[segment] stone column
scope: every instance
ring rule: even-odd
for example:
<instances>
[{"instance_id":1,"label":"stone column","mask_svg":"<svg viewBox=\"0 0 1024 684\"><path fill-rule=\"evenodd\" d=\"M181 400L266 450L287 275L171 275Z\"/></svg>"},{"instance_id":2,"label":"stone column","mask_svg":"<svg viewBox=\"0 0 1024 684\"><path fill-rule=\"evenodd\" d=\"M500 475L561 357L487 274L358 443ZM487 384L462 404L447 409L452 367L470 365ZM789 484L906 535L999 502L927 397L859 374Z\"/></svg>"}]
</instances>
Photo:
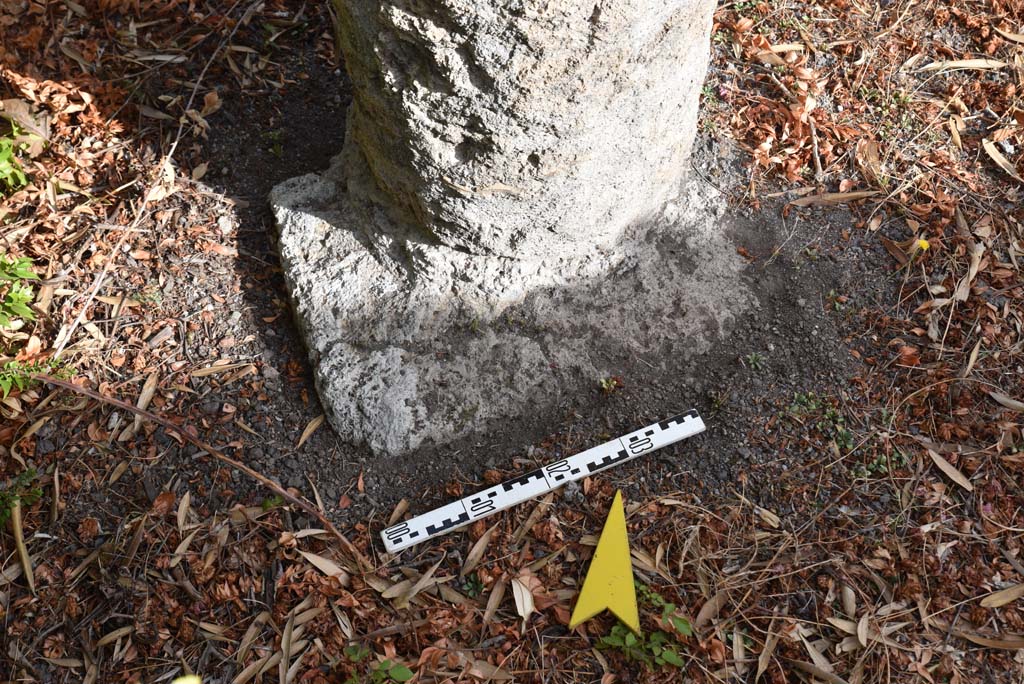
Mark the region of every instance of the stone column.
<instances>
[{"instance_id":1,"label":"stone column","mask_svg":"<svg viewBox=\"0 0 1024 684\"><path fill-rule=\"evenodd\" d=\"M567 314L549 301L543 313L537 308L537 293L564 301L566 292L606 278L635 252L626 233L653 223L681 189L696 128L698 98L706 72L712 0L337 0L339 38L354 93L343 150L328 173L297 178L278 187L271 199L281 233L281 254L299 320L317 370L318 385L332 424L342 435L387 454L408 451L426 441L444 442L482 427L488 419L517 413L528 403L538 376L568 389L569 377L548 378L563 350L544 341L545 332L508 328L509 306L525 321ZM570 376L594 369L585 359Z\"/></svg>"}]
</instances>

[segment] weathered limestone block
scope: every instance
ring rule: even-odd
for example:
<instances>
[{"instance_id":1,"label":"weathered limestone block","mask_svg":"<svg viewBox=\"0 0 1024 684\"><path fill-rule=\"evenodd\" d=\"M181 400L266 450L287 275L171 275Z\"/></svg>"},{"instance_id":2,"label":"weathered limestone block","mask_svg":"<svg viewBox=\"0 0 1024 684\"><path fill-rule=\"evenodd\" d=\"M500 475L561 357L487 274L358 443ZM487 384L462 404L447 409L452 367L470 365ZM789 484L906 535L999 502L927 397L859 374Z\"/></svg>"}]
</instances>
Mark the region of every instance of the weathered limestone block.
<instances>
[{"instance_id":1,"label":"weathered limestone block","mask_svg":"<svg viewBox=\"0 0 1024 684\"><path fill-rule=\"evenodd\" d=\"M316 367L317 383L331 422L342 435L387 454L407 451L428 440L443 442L479 429L488 420L538 406L601 372L594 347L600 339L607 349L627 339L634 348L670 346L678 335L724 325L735 310L706 300L688 315L670 291L624 302L617 272L638 288L693 285L694 263L665 265L650 230L675 232L662 210L682 189L696 127L698 97L706 70L712 0L381 0L377 2L338 2L339 34L354 93L343 151L325 174L300 177L279 186L270 197L279 227L282 259L300 325ZM712 265L715 279L735 272L727 258ZM689 225L703 221L693 208L685 213ZM634 320L649 315L668 315L669 321ZM640 330L614 330L619 323L638 325Z\"/></svg>"}]
</instances>

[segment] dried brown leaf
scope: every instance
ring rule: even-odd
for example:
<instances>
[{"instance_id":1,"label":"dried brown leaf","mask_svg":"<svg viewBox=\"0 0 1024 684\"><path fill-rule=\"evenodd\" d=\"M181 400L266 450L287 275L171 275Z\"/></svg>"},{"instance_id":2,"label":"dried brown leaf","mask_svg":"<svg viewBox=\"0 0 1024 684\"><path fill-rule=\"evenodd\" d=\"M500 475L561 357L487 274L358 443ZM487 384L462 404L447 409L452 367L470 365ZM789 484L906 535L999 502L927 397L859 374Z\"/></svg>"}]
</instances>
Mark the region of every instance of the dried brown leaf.
<instances>
[{"instance_id":1,"label":"dried brown leaf","mask_svg":"<svg viewBox=\"0 0 1024 684\"><path fill-rule=\"evenodd\" d=\"M474 543L467 555L459 576L464 577L471 572L479 563L499 523L495 523Z\"/></svg>"},{"instance_id":2,"label":"dried brown leaf","mask_svg":"<svg viewBox=\"0 0 1024 684\"><path fill-rule=\"evenodd\" d=\"M1024 597L1024 583L1022 583L993 593L988 595L981 600L981 606L989 608L1000 607Z\"/></svg>"},{"instance_id":3,"label":"dried brown leaf","mask_svg":"<svg viewBox=\"0 0 1024 684\"><path fill-rule=\"evenodd\" d=\"M16 551L27 583L31 593L35 595L34 575L32 561L27 549L25 542L20 498L15 497L10 504L10 516L9 523L13 534Z\"/></svg>"},{"instance_id":4,"label":"dried brown leaf","mask_svg":"<svg viewBox=\"0 0 1024 684\"><path fill-rule=\"evenodd\" d=\"M173 509L176 497L174 493L170 491L164 491L159 494L154 501L151 509L150 514L159 517L167 516Z\"/></svg>"},{"instance_id":5,"label":"dried brown leaf","mask_svg":"<svg viewBox=\"0 0 1024 684\"><path fill-rule=\"evenodd\" d=\"M526 620L536 610L533 595L525 579L521 575L511 579L511 584L513 591L513 595L518 615Z\"/></svg>"},{"instance_id":6,"label":"dried brown leaf","mask_svg":"<svg viewBox=\"0 0 1024 684\"><path fill-rule=\"evenodd\" d=\"M728 590L722 589L715 594L711 599L704 604L698 613L693 623L693 628L697 630L701 629L717 616L725 604L728 597Z\"/></svg>"},{"instance_id":7,"label":"dried brown leaf","mask_svg":"<svg viewBox=\"0 0 1024 684\"><path fill-rule=\"evenodd\" d=\"M299 550L299 553L318 570L327 576L336 578L343 586L347 586L350 580L349 573L339 565L333 561L324 557L313 553Z\"/></svg>"},{"instance_id":8,"label":"dried brown leaf","mask_svg":"<svg viewBox=\"0 0 1024 684\"><path fill-rule=\"evenodd\" d=\"M968 492L972 492L974 488L969 479L965 476L954 466L942 456L931 449L927 449L928 454L936 465L952 480Z\"/></svg>"},{"instance_id":9,"label":"dried brown leaf","mask_svg":"<svg viewBox=\"0 0 1024 684\"><path fill-rule=\"evenodd\" d=\"M188 514L190 510L190 492L186 491L179 503L176 516L176 521L179 532L183 532L187 521Z\"/></svg>"},{"instance_id":10,"label":"dried brown leaf","mask_svg":"<svg viewBox=\"0 0 1024 684\"><path fill-rule=\"evenodd\" d=\"M920 68L920 71L926 71L931 72L952 70L967 69L988 70L1006 68L1008 64L999 60L985 59L965 59L961 60L950 60L933 62Z\"/></svg>"},{"instance_id":11,"label":"dried brown leaf","mask_svg":"<svg viewBox=\"0 0 1024 684\"><path fill-rule=\"evenodd\" d=\"M1009 396L1003 393L995 391L989 391L988 394L998 403L1006 408L1010 409L1017 412L1024 412L1024 403Z\"/></svg>"},{"instance_id":12,"label":"dried brown leaf","mask_svg":"<svg viewBox=\"0 0 1024 684\"><path fill-rule=\"evenodd\" d=\"M485 625L491 622L500 604L503 599L507 589L507 581L503 579L499 579L495 583L488 598L483 617L483 622Z\"/></svg>"},{"instance_id":13,"label":"dried brown leaf","mask_svg":"<svg viewBox=\"0 0 1024 684\"><path fill-rule=\"evenodd\" d=\"M1005 39L1013 42L1020 43L1024 43L1024 34L1015 33L1004 31L998 28L994 27L994 30L1001 36Z\"/></svg>"},{"instance_id":14,"label":"dried brown leaf","mask_svg":"<svg viewBox=\"0 0 1024 684\"><path fill-rule=\"evenodd\" d=\"M983 139L982 144L983 148L990 158L1007 174L1019 182L1024 183L1024 179L1018 174L1016 169L1010 161L999 151L994 142L988 139Z\"/></svg>"},{"instance_id":15,"label":"dried brown leaf","mask_svg":"<svg viewBox=\"0 0 1024 684\"><path fill-rule=\"evenodd\" d=\"M403 498L397 504L392 512L386 527L390 527L396 524L407 511L409 507L409 503L407 499Z\"/></svg>"},{"instance_id":16,"label":"dried brown leaf","mask_svg":"<svg viewBox=\"0 0 1024 684\"><path fill-rule=\"evenodd\" d=\"M864 199L877 195L880 191L851 191L853 192L827 193L804 197L791 201L790 204L801 207L812 206L834 206Z\"/></svg>"},{"instance_id":17,"label":"dried brown leaf","mask_svg":"<svg viewBox=\"0 0 1024 684\"><path fill-rule=\"evenodd\" d=\"M320 414L320 415L312 419L307 425L303 431L296 446L297 449L302 447L302 446L316 431L325 421L325 414Z\"/></svg>"},{"instance_id":18,"label":"dried brown leaf","mask_svg":"<svg viewBox=\"0 0 1024 684\"><path fill-rule=\"evenodd\" d=\"M431 584L436 584L438 581L432 581L434 574L444 560L443 556L439 560L426 571L411 587L406 593L395 601L395 607L400 609L407 607L412 600L422 591Z\"/></svg>"}]
</instances>

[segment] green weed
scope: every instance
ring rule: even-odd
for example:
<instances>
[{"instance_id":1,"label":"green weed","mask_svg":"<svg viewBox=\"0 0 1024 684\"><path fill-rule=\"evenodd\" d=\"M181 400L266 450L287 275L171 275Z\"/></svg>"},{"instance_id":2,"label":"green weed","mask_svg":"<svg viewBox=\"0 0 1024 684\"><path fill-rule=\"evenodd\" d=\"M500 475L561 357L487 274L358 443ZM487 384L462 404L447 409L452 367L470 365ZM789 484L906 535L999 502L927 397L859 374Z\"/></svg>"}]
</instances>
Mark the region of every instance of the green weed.
<instances>
[{"instance_id":1,"label":"green weed","mask_svg":"<svg viewBox=\"0 0 1024 684\"><path fill-rule=\"evenodd\" d=\"M621 652L627 660L642 663L648 668L669 666L679 668L683 667L685 663L675 648L679 638L693 635L692 628L688 620L678 614L676 605L667 601L651 587L637 581L635 584L641 604L654 608L660 613L660 623L670 631L656 630L647 635L634 633L621 623L617 623L608 635L601 637L597 645L598 649L615 649Z\"/></svg>"},{"instance_id":2,"label":"green weed","mask_svg":"<svg viewBox=\"0 0 1024 684\"><path fill-rule=\"evenodd\" d=\"M819 410L822 405L820 400L814 392L806 393L794 393L794 400L788 409L789 413L797 416L804 415Z\"/></svg>"},{"instance_id":3,"label":"green weed","mask_svg":"<svg viewBox=\"0 0 1024 684\"><path fill-rule=\"evenodd\" d=\"M19 361L9 361L0 367L0 398L6 398L14 388L22 392L31 385L36 375L43 373L56 374L58 375L62 373L60 362L51 359L45 361L27 364Z\"/></svg>"},{"instance_id":4,"label":"green weed","mask_svg":"<svg viewBox=\"0 0 1024 684\"><path fill-rule=\"evenodd\" d=\"M649 668L656 666L665 666L682 667L684 662L677 652L669 645L670 638L668 634L660 630L654 632L647 636L634 634L629 628L619 622L612 629L611 633L601 638L598 643L598 649L613 648L619 650L627 660L642 663Z\"/></svg>"},{"instance_id":5,"label":"green weed","mask_svg":"<svg viewBox=\"0 0 1024 684\"><path fill-rule=\"evenodd\" d=\"M856 466L853 470L853 474L858 477L866 478L872 476L888 476L905 467L910 463L910 457L906 454L896 450L891 456L881 453L875 456L875 458L866 464Z\"/></svg>"},{"instance_id":6,"label":"green weed","mask_svg":"<svg viewBox=\"0 0 1024 684\"><path fill-rule=\"evenodd\" d=\"M263 499L261 503L261 509L265 512L269 511L283 504L285 500L279 495L275 494L275 495Z\"/></svg>"},{"instance_id":7,"label":"green weed","mask_svg":"<svg viewBox=\"0 0 1024 684\"><path fill-rule=\"evenodd\" d=\"M757 352L752 352L744 357L745 365L755 371L759 371L763 369L766 360L765 356Z\"/></svg>"},{"instance_id":8,"label":"green weed","mask_svg":"<svg viewBox=\"0 0 1024 684\"><path fill-rule=\"evenodd\" d=\"M606 395L610 395L616 391L624 387L624 382L620 376L611 376L609 377L601 378L599 382L602 393Z\"/></svg>"},{"instance_id":9,"label":"green weed","mask_svg":"<svg viewBox=\"0 0 1024 684\"><path fill-rule=\"evenodd\" d=\"M32 506L42 495L42 490L34 485L37 474L34 469L27 469L16 476L11 484L5 487L0 486L0 530L5 526L11 515L14 504L19 501L25 506Z\"/></svg>"},{"instance_id":10,"label":"green weed","mask_svg":"<svg viewBox=\"0 0 1024 684\"><path fill-rule=\"evenodd\" d=\"M471 598L476 598L481 595L484 589L484 584L475 572L466 576L462 585L462 589L465 594Z\"/></svg>"},{"instance_id":11,"label":"green weed","mask_svg":"<svg viewBox=\"0 0 1024 684\"><path fill-rule=\"evenodd\" d=\"M28 180L19 161L15 155L21 146L15 142L15 138L19 133L15 125L11 135L0 137L0 193L7 194L14 192L27 184Z\"/></svg>"},{"instance_id":12,"label":"green weed","mask_svg":"<svg viewBox=\"0 0 1024 684\"><path fill-rule=\"evenodd\" d=\"M10 327L13 321L18 318L30 321L34 319L34 313L29 306L34 296L34 292L28 281L39 279L32 269L32 261L27 258L13 258L0 254L0 327Z\"/></svg>"},{"instance_id":13,"label":"green weed","mask_svg":"<svg viewBox=\"0 0 1024 684\"><path fill-rule=\"evenodd\" d=\"M834 408L830 408L826 410L824 415L817 425L822 434L835 440L836 444L842 452L848 452L852 450L855 444L853 433L845 427L845 420L841 414Z\"/></svg>"},{"instance_id":14,"label":"green weed","mask_svg":"<svg viewBox=\"0 0 1024 684\"><path fill-rule=\"evenodd\" d=\"M415 673L405 665L385 659L373 664L369 664L364 676L353 675L345 680L345 684L363 684L367 682L374 684L398 684L407 682L413 678ZM347 659L354 664L359 664L366 660L371 654L370 648L362 645L351 645L344 648L343 652Z\"/></svg>"}]
</instances>

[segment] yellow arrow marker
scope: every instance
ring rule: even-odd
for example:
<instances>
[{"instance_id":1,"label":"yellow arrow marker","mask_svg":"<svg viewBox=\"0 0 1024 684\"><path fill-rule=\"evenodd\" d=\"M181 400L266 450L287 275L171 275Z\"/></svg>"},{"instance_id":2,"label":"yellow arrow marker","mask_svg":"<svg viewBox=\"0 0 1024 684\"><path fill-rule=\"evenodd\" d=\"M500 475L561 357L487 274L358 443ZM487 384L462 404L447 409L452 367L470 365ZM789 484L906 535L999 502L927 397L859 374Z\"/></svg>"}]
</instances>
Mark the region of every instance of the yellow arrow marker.
<instances>
[{"instance_id":1,"label":"yellow arrow marker","mask_svg":"<svg viewBox=\"0 0 1024 684\"><path fill-rule=\"evenodd\" d=\"M607 608L624 624L639 635L639 617L621 492L617 492L608 515L570 622L571 629L596 615Z\"/></svg>"}]
</instances>

